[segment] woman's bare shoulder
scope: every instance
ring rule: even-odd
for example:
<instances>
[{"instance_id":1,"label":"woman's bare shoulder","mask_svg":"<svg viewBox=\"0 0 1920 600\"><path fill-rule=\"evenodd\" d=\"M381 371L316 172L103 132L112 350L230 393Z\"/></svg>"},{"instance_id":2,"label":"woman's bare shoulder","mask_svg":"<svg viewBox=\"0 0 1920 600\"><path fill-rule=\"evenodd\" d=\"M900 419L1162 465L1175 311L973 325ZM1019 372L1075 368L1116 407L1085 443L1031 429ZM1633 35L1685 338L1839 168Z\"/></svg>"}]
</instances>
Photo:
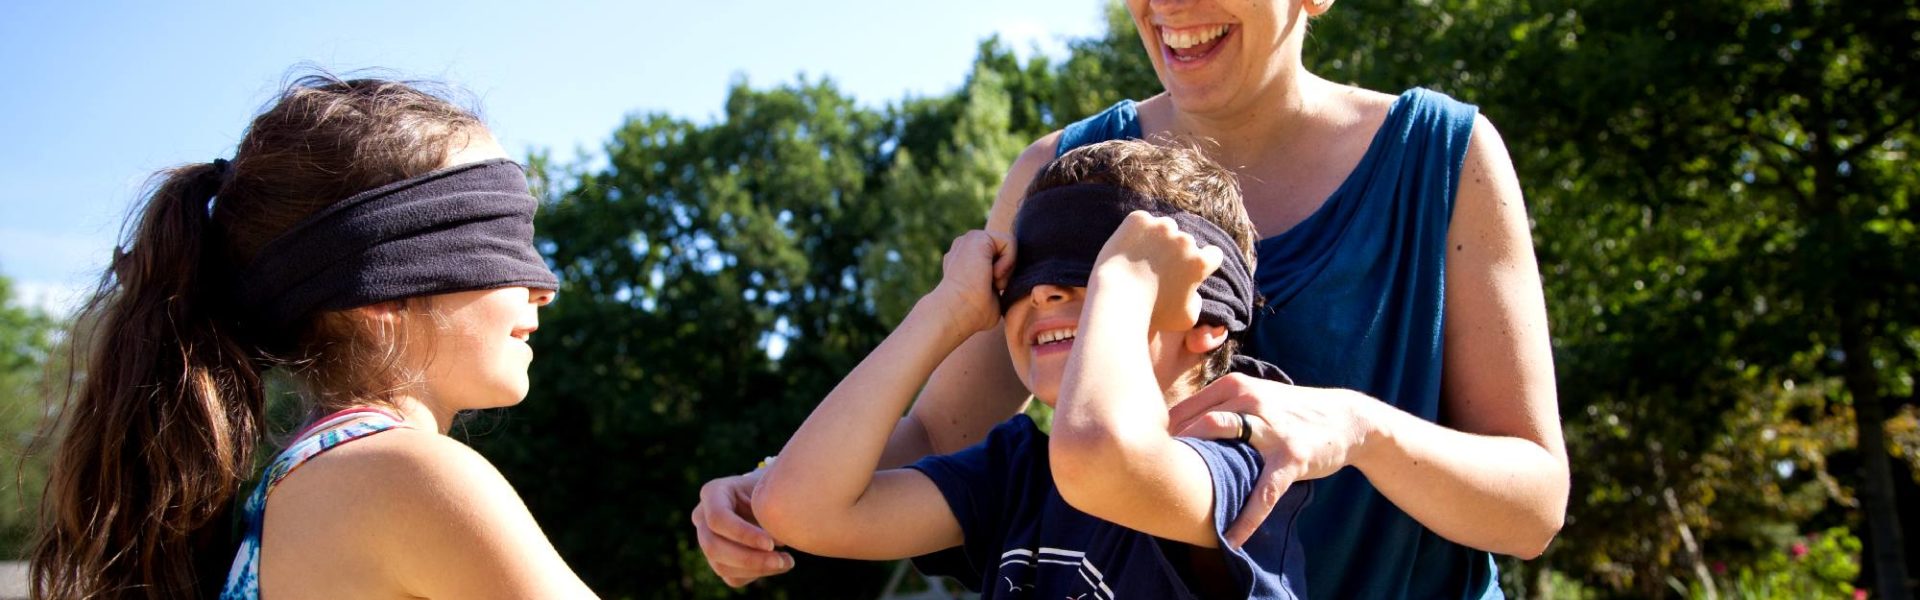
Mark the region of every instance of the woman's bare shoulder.
<instances>
[{"instance_id":1,"label":"woman's bare shoulder","mask_svg":"<svg viewBox=\"0 0 1920 600\"><path fill-rule=\"evenodd\" d=\"M1383 122L1397 99L1398 95L1345 84L1322 82L1319 95L1320 112L1333 122L1344 127L1370 132Z\"/></svg>"}]
</instances>

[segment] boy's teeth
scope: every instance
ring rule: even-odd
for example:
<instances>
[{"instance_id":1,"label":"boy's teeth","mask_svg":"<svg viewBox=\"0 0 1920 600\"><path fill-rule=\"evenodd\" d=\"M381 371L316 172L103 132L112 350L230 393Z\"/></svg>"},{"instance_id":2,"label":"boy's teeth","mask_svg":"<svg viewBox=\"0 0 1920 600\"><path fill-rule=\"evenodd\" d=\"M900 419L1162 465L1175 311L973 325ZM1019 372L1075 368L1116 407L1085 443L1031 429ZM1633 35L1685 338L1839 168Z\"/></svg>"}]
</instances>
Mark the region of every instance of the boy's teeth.
<instances>
[{"instance_id":1,"label":"boy's teeth","mask_svg":"<svg viewBox=\"0 0 1920 600\"><path fill-rule=\"evenodd\" d=\"M1068 339L1075 337L1075 330L1068 329L1064 330L1055 330L1043 332L1037 335L1036 343L1041 344L1046 344Z\"/></svg>"}]
</instances>

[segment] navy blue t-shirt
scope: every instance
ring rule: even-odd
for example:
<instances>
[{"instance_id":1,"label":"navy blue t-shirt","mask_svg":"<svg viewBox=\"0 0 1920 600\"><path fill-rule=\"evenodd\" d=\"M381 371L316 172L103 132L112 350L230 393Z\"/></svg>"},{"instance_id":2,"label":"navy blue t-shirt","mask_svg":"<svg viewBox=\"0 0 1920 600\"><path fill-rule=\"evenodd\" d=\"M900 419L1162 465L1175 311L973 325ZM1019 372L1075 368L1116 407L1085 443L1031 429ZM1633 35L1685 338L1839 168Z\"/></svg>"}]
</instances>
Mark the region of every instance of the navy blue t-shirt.
<instances>
[{"instance_id":1,"label":"navy blue t-shirt","mask_svg":"<svg viewBox=\"0 0 1920 600\"><path fill-rule=\"evenodd\" d=\"M1027 415L1020 415L994 428L983 442L954 454L927 457L909 467L926 474L941 491L963 531L963 546L914 559L917 567L927 574L953 576L986 598L1176 599L1196 597L1161 547L1173 543L1093 517L1070 506L1059 494L1050 472L1048 438ZM1311 492L1309 483L1293 485L1275 508L1272 515L1243 548L1226 551L1226 563L1233 576L1231 588L1247 592L1234 597L1265 599L1303 599L1305 559L1294 531L1298 514ZM1227 548L1223 535L1245 502L1261 469L1261 457L1247 444L1179 438L1200 453L1213 476L1215 534L1222 548Z\"/></svg>"}]
</instances>

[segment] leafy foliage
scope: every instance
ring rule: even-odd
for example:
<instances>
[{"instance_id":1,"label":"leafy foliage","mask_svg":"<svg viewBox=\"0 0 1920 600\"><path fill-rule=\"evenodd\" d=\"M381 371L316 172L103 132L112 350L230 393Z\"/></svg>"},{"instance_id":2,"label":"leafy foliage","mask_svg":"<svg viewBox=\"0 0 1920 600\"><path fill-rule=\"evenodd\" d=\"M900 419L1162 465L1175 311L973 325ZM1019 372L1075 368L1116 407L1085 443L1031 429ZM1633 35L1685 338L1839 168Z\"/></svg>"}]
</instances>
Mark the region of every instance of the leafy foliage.
<instances>
[{"instance_id":1,"label":"leafy foliage","mask_svg":"<svg viewBox=\"0 0 1920 600\"><path fill-rule=\"evenodd\" d=\"M46 465L44 453L30 453L43 422L42 382L44 378L44 367L52 356L57 339L58 321L41 310L17 304L9 279L0 276L0 558L24 555L34 526L40 490L45 486Z\"/></svg>"}]
</instances>

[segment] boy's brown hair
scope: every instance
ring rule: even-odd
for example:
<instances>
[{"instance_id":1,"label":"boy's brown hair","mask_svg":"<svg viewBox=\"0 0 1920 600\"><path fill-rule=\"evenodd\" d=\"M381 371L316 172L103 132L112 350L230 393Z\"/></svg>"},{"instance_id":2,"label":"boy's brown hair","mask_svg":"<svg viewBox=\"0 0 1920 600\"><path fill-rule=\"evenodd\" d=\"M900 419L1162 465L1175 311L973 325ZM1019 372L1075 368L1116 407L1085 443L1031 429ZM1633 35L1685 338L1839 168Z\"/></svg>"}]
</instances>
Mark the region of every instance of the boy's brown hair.
<instances>
[{"instance_id":1,"label":"boy's brown hair","mask_svg":"<svg viewBox=\"0 0 1920 600\"><path fill-rule=\"evenodd\" d=\"M1195 147L1187 145L1160 145L1141 140L1110 140L1072 149L1045 165L1028 186L1025 196L1029 197L1045 190L1076 184L1107 184L1158 199L1205 219L1229 234L1244 257L1249 270L1254 270L1256 231L1245 209L1236 178L1233 173L1212 160ZM1232 354L1237 351L1238 341L1230 339L1209 356L1199 384L1209 383L1228 372Z\"/></svg>"}]
</instances>

